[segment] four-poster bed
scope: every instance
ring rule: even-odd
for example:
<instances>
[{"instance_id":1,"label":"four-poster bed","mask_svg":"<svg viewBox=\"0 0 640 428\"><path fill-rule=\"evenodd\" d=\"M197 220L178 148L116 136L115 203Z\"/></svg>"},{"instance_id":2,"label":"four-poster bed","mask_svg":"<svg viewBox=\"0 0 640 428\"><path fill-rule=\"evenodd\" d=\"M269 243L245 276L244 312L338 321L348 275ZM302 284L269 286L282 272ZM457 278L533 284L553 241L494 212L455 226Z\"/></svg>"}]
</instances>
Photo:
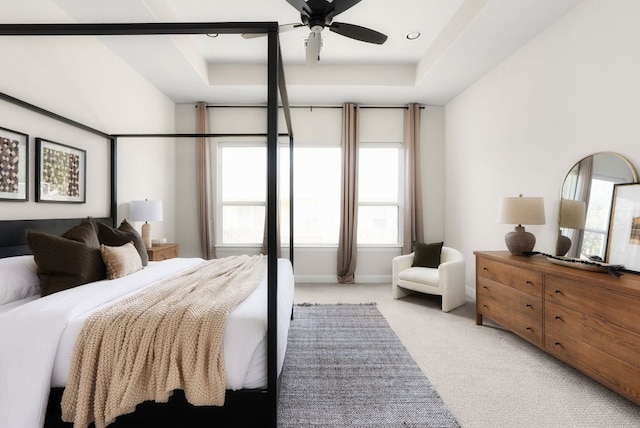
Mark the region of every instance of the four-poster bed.
<instances>
[{"instance_id":1,"label":"four-poster bed","mask_svg":"<svg viewBox=\"0 0 640 428\"><path fill-rule=\"evenodd\" d=\"M218 422L234 424L259 421L262 426L276 426L280 367L284 355L278 355L278 349L282 349L282 336L287 330L278 332L279 321L283 318L278 312L278 302L282 297L278 286L279 276L283 271L277 256L278 252L276 235L278 231L277 222L278 187L277 182L278 158L278 94L280 96L288 131L290 146L292 142L292 130L278 39L278 24L271 22L261 23L179 23L131 24L0 24L0 35L25 36L57 36L142 35L266 33L268 37L267 92L267 205L267 245L266 270L263 287L267 302L266 319L266 384L252 388L227 391L224 407L194 407L188 404L183 393L178 390L167 405L160 405L147 402L139 406L134 414L117 420L115 425L128 426L142 422L156 426L180 424L196 426L214 416ZM16 220L0 221L0 259L27 254L29 249L25 242L25 229L42 231L55 235L59 235L80 223L82 218L66 219ZM111 146L111 187L109 193L110 216L92 219L95 225L99 222L115 227L117 214L117 136L99 131L5 94L0 94L3 100L62 122L105 137ZM59 402L64 389L57 387L51 389L46 426L66 426L59 421ZM163 134L162 137L208 137L210 134ZM289 288L293 287L291 274ZM0 385L1 389L13 386Z\"/></svg>"}]
</instances>

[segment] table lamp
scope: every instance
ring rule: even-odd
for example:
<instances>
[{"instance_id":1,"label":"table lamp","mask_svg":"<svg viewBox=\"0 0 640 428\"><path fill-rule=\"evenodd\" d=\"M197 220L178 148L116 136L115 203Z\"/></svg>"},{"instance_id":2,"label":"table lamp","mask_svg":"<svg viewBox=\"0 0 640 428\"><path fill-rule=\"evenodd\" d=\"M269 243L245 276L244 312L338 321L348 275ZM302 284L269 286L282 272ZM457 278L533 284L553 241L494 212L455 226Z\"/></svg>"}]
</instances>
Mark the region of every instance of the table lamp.
<instances>
[{"instance_id":1,"label":"table lamp","mask_svg":"<svg viewBox=\"0 0 640 428\"><path fill-rule=\"evenodd\" d=\"M149 221L162 221L163 217L162 205L162 201L157 200L153 201L145 200L133 200L130 204L130 213L132 221L137 221L144 222L141 229L141 234L146 248L151 248L152 245L151 240L151 233Z\"/></svg>"},{"instance_id":2,"label":"table lamp","mask_svg":"<svg viewBox=\"0 0 640 428\"><path fill-rule=\"evenodd\" d=\"M519 197L506 197L500 200L498 210L498 223L507 224L513 224L517 225L514 231L507 233L505 237L505 243L512 255L521 255L532 251L535 245L536 239L532 233L525 231L524 225L536 225L545 224L544 202L542 197L524 197L520 194Z\"/></svg>"}]
</instances>

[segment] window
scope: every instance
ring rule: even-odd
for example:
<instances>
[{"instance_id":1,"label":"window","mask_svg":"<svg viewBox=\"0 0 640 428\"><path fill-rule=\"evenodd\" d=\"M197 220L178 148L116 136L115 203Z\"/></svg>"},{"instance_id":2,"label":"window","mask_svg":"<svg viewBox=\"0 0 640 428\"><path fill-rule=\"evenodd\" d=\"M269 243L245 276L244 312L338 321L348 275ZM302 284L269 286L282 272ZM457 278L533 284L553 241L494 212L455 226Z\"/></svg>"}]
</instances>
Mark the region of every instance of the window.
<instances>
[{"instance_id":1,"label":"window","mask_svg":"<svg viewBox=\"0 0 640 428\"><path fill-rule=\"evenodd\" d=\"M265 222L266 200L266 145L259 143L218 143L218 209L217 220L218 228L217 245L233 245L256 246L262 244ZM341 152L339 146L301 146L294 148L295 167L294 172L294 241L296 245L322 246L329 245L337 245L339 228ZM283 247L289 244L289 159L288 148L282 147L280 155L280 175L279 188L280 194L281 240Z\"/></svg>"},{"instance_id":2,"label":"window","mask_svg":"<svg viewBox=\"0 0 640 428\"><path fill-rule=\"evenodd\" d=\"M337 245L339 232L341 165L341 152L340 147L332 146L303 146L294 148L294 244L304 246L316 246ZM282 152L281 157L282 178L280 190L283 201L288 198L289 188L288 155ZM281 211L281 233L283 245L287 245L289 241L289 213L288 201L284 201Z\"/></svg>"},{"instance_id":3,"label":"window","mask_svg":"<svg viewBox=\"0 0 640 428\"><path fill-rule=\"evenodd\" d=\"M378 143L374 144L361 144L359 151L358 174L358 228L357 235L358 245L398 245L401 239L400 229L402 190L401 191L402 151L401 144L389 144Z\"/></svg>"},{"instance_id":4,"label":"window","mask_svg":"<svg viewBox=\"0 0 640 428\"><path fill-rule=\"evenodd\" d=\"M246 244L261 245L263 240L266 203L266 145L232 145L220 144L218 152L218 180L219 186L218 197L218 243L223 245Z\"/></svg>"},{"instance_id":5,"label":"window","mask_svg":"<svg viewBox=\"0 0 640 428\"><path fill-rule=\"evenodd\" d=\"M593 178L591 184L591 191L587 211L589 214L585 225L582 250L582 253L589 255L597 255L604 259L607 240L611 206L612 201L611 197L615 182L604 179Z\"/></svg>"}]
</instances>

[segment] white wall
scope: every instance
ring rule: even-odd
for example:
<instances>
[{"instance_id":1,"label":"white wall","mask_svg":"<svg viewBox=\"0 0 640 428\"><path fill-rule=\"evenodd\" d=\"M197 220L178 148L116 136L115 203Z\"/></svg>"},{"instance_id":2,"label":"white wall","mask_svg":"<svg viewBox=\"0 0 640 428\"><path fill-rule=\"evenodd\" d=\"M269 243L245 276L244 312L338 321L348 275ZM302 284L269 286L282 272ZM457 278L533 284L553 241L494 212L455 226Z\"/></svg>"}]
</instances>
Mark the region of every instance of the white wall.
<instances>
[{"instance_id":1,"label":"white wall","mask_svg":"<svg viewBox=\"0 0 640 428\"><path fill-rule=\"evenodd\" d=\"M423 160L425 228L428 240L442 240L444 235L443 226L443 188L444 158L443 107L430 107L422 111L421 137ZM177 161L177 203L180 209L177 226L177 234L181 247L181 254L188 256L201 256L197 227L195 184L195 154L194 141L185 139L178 142ZM338 108L292 108L295 144L337 142L341 140L342 111ZM336 282L337 248L308 248L302 247L295 250L294 258L296 279L300 282ZM402 142L404 130L402 109L368 109L361 109L360 138L362 142ZM264 109L215 108L210 110L211 133L239 132L266 132L266 117ZM391 259L400 253L400 248L361 248L358 253L357 268L355 274L356 282L391 282ZM177 133L195 132L195 107L191 105L177 105ZM217 249L218 257L235 253L233 249ZM279 120L280 128L284 131L284 120Z\"/></svg>"},{"instance_id":2,"label":"white wall","mask_svg":"<svg viewBox=\"0 0 640 428\"><path fill-rule=\"evenodd\" d=\"M4 65L0 71L0 91L107 133L174 133L176 105L94 38L87 37L65 38L2 37L0 41L0 52ZM31 136L30 159L30 202L0 202L0 219L60 218L108 215L109 187L108 174L109 150L103 139L31 113L0 100L0 126L27 133ZM128 202L133 199L156 198L164 200L165 221L153 225L153 236L166 236L172 241L175 237L175 177L174 145L172 141L148 141L121 141L118 147L118 222L128 215ZM35 193L35 137L40 137L87 149L88 175L87 204L46 204L33 202Z\"/></svg>"},{"instance_id":3,"label":"white wall","mask_svg":"<svg viewBox=\"0 0 640 428\"><path fill-rule=\"evenodd\" d=\"M506 250L503 237L514 226L496 224L497 201L503 196L542 196L545 200L547 225L527 227L537 238L536 250L553 254L556 238L560 188L565 175L575 163L585 156L598 151L615 151L628 158L636 168L640 165L640 153L637 148L640 134L640 84L640 57L636 54L640 37L640 2L633 0L619 0L612 2L586 0L452 101L445 107L446 161L445 184L445 238L449 244L462 250L467 258L467 284L474 286L475 270L473 250Z\"/></svg>"}]
</instances>

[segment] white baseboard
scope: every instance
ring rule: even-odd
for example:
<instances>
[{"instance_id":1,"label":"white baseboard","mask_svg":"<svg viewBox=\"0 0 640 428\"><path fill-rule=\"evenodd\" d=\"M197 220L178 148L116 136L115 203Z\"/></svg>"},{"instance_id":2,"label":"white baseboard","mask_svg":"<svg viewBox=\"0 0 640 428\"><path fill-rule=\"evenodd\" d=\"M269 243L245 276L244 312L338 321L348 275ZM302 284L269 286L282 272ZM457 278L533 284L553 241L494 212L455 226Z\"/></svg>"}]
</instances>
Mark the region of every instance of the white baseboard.
<instances>
[{"instance_id":1,"label":"white baseboard","mask_svg":"<svg viewBox=\"0 0 640 428\"><path fill-rule=\"evenodd\" d=\"M295 275L295 283L337 283L337 276L333 275ZM386 283L391 284L391 275L355 275L355 283Z\"/></svg>"},{"instance_id":2,"label":"white baseboard","mask_svg":"<svg viewBox=\"0 0 640 428\"><path fill-rule=\"evenodd\" d=\"M470 298L473 301L475 301L476 297L476 290L473 288L469 286L466 286L465 288L466 296Z\"/></svg>"}]
</instances>

